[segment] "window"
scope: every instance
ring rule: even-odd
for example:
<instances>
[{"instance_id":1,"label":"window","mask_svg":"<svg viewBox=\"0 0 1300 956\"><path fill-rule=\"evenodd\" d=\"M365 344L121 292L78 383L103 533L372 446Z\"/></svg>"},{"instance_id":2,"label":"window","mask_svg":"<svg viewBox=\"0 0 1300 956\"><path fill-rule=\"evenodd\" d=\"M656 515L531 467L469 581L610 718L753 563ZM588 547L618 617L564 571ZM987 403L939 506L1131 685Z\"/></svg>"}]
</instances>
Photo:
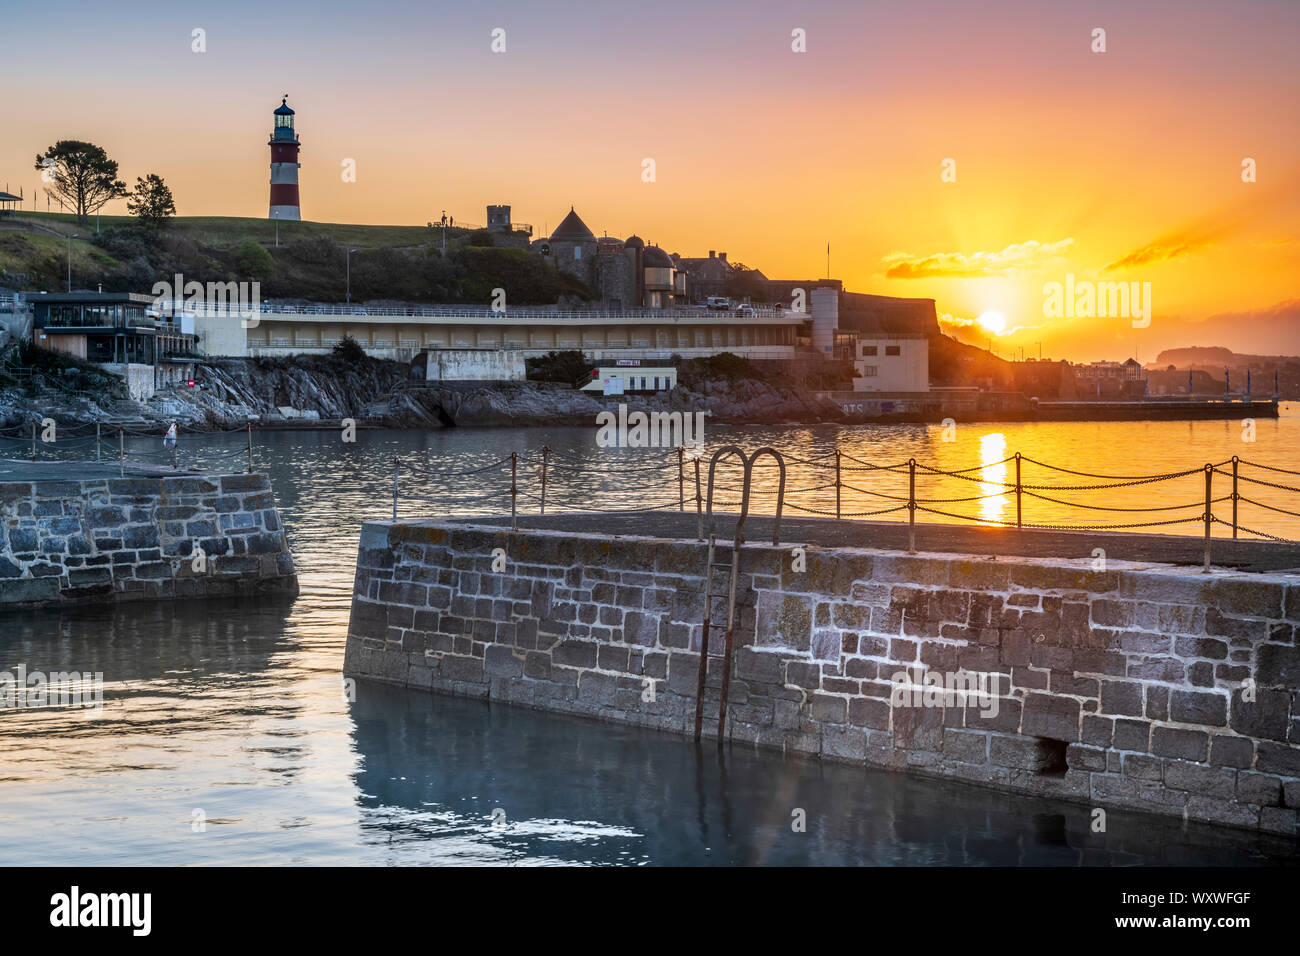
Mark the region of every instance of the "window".
<instances>
[{"instance_id":1,"label":"window","mask_svg":"<svg viewBox=\"0 0 1300 956\"><path fill-rule=\"evenodd\" d=\"M580 260L582 257L582 251L581 246L575 245L573 252L574 253L573 258L576 260Z\"/></svg>"},{"instance_id":2,"label":"window","mask_svg":"<svg viewBox=\"0 0 1300 956\"><path fill-rule=\"evenodd\" d=\"M863 345L861 351L862 357L872 356L876 356L878 352L877 346L871 345L872 346Z\"/></svg>"},{"instance_id":3,"label":"window","mask_svg":"<svg viewBox=\"0 0 1300 956\"><path fill-rule=\"evenodd\" d=\"M862 366L862 377L875 377L878 373L878 367L872 365Z\"/></svg>"},{"instance_id":4,"label":"window","mask_svg":"<svg viewBox=\"0 0 1300 956\"><path fill-rule=\"evenodd\" d=\"M885 346L885 356L899 356L901 353L901 346Z\"/></svg>"}]
</instances>

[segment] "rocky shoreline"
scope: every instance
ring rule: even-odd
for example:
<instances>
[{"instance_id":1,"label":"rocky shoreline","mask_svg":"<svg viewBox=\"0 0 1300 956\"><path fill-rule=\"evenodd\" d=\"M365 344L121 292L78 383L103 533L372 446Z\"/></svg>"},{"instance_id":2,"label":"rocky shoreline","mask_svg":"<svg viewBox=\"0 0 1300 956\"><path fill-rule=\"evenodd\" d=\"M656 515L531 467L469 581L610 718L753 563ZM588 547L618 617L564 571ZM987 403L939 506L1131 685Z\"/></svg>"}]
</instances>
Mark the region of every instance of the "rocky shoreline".
<instances>
[{"instance_id":1,"label":"rocky shoreline","mask_svg":"<svg viewBox=\"0 0 1300 956\"><path fill-rule=\"evenodd\" d=\"M594 426L597 414L625 402L629 410L705 412L713 423L746 424L807 424L845 421L841 406L804 388L774 385L750 379L709 380L655 394L610 398L550 382L411 384L405 364L378 360L355 363L332 357L297 356L285 359L216 359L197 366L195 388L183 386L162 391L147 402L128 402L108 396L66 391L49 382L27 391L15 388L0 391L0 428L26 426L48 417L61 425L128 424L135 429L165 431L174 421L188 431L217 431L240 427L253 418L256 427L285 427L351 418L370 426L392 428Z\"/></svg>"}]
</instances>

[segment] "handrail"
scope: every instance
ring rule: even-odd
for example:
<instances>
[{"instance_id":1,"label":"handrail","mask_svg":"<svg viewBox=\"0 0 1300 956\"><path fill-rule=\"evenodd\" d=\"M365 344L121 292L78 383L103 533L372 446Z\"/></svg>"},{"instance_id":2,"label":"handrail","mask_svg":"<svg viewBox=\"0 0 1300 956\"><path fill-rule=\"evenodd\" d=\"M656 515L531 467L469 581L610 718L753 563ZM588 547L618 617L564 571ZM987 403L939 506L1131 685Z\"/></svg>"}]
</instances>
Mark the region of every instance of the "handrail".
<instances>
[{"instance_id":1,"label":"handrail","mask_svg":"<svg viewBox=\"0 0 1300 956\"><path fill-rule=\"evenodd\" d=\"M750 313L693 308L612 310L608 309L574 310L559 310L552 306L511 306L498 310L477 306L381 307L350 305L289 306L260 303L256 312L261 316L292 317L296 319L324 315L350 316L359 318L393 316L443 318L491 318L507 320L511 318L582 319L655 319L698 318L707 320L777 318L792 322L807 318L807 314L785 310L756 308ZM233 304L225 308L188 308L182 305L176 312L245 318L254 310Z\"/></svg>"},{"instance_id":2,"label":"handrail","mask_svg":"<svg viewBox=\"0 0 1300 956\"><path fill-rule=\"evenodd\" d=\"M744 451L737 446L727 445L715 452L710 462L708 478L706 514L712 524L712 508L716 466L723 457L733 454L740 458L743 474L741 509L737 524L735 540L737 545L743 542L743 524L748 511L750 488L750 474L749 461Z\"/></svg>"},{"instance_id":3,"label":"handrail","mask_svg":"<svg viewBox=\"0 0 1300 956\"><path fill-rule=\"evenodd\" d=\"M782 515L786 481L786 466L781 454L769 446L761 447L748 457L738 446L728 445L716 451L710 463L708 482L707 503L707 516L712 520L712 507L716 465L722 458L733 454L740 458L744 469L743 476L741 506L735 533L735 541L737 545L743 543L743 526L747 516L751 491L753 465L760 456L767 455L775 460L779 469L779 480L773 536L773 545L779 545L780 520Z\"/></svg>"}]
</instances>

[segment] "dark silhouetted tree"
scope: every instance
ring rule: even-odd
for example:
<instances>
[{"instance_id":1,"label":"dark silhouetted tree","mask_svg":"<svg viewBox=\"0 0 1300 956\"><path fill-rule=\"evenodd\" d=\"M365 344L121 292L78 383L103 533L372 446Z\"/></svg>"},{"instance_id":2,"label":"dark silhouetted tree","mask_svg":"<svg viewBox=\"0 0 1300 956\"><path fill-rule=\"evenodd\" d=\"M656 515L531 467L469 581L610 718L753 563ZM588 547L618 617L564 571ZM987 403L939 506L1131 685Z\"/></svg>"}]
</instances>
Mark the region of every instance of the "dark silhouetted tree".
<instances>
[{"instance_id":1,"label":"dark silhouetted tree","mask_svg":"<svg viewBox=\"0 0 1300 956\"><path fill-rule=\"evenodd\" d=\"M165 225L167 219L176 214L176 209L171 191L157 174L150 173L147 177L138 177L136 187L127 202L128 211L140 220L141 224L153 228L158 228Z\"/></svg>"},{"instance_id":2,"label":"dark silhouetted tree","mask_svg":"<svg viewBox=\"0 0 1300 956\"><path fill-rule=\"evenodd\" d=\"M110 200L129 194L124 183L117 179L118 163L108 158L104 149L91 143L72 140L61 140L42 154L37 154L35 168L42 172L46 192L73 208L82 224L86 224L89 215L96 212Z\"/></svg>"}]
</instances>

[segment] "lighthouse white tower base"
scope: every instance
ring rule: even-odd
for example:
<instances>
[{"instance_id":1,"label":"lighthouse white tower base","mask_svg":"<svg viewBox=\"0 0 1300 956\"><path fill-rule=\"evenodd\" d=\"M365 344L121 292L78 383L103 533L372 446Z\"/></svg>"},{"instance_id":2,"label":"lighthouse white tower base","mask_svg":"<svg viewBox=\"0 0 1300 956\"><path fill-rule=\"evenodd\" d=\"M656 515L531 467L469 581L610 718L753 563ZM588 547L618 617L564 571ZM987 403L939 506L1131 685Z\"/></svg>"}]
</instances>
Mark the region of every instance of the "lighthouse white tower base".
<instances>
[{"instance_id":1,"label":"lighthouse white tower base","mask_svg":"<svg viewBox=\"0 0 1300 956\"><path fill-rule=\"evenodd\" d=\"M274 111L275 126L269 144L271 151L270 176L270 199L268 217L276 220L291 221L301 220L299 200L298 172L300 165L298 161L300 145L298 136L294 130L294 111L288 107L286 95L281 106Z\"/></svg>"}]
</instances>

